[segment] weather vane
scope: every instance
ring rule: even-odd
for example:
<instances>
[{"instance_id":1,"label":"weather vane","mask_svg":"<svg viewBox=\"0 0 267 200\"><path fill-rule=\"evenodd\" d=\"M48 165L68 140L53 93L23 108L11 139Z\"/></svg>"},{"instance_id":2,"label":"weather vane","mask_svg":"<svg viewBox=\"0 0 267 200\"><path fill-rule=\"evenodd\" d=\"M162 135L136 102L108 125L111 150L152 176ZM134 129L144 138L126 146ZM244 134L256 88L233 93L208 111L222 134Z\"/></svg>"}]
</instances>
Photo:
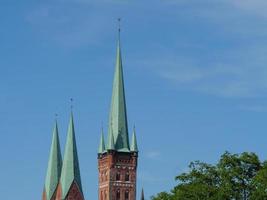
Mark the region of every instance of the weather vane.
<instances>
[{"instance_id":1,"label":"weather vane","mask_svg":"<svg viewBox=\"0 0 267 200\"><path fill-rule=\"evenodd\" d=\"M118 18L118 30L120 33L121 29L121 18Z\"/></svg>"},{"instance_id":2,"label":"weather vane","mask_svg":"<svg viewBox=\"0 0 267 200\"><path fill-rule=\"evenodd\" d=\"M73 109L73 98L70 98L71 106L71 112Z\"/></svg>"}]
</instances>

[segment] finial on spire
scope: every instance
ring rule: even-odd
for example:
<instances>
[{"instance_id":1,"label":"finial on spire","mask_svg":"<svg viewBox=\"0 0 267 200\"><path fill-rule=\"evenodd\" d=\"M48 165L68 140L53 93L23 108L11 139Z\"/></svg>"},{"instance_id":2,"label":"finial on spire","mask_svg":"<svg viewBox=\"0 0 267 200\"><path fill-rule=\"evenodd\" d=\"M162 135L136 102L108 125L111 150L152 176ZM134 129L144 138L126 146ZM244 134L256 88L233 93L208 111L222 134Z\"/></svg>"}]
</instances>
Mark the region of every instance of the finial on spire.
<instances>
[{"instance_id":1,"label":"finial on spire","mask_svg":"<svg viewBox=\"0 0 267 200\"><path fill-rule=\"evenodd\" d=\"M55 120L56 122L58 118L58 114L56 113L55 113Z\"/></svg>"},{"instance_id":2,"label":"finial on spire","mask_svg":"<svg viewBox=\"0 0 267 200\"><path fill-rule=\"evenodd\" d=\"M70 98L71 111L73 111L73 98Z\"/></svg>"},{"instance_id":3,"label":"finial on spire","mask_svg":"<svg viewBox=\"0 0 267 200\"><path fill-rule=\"evenodd\" d=\"M118 39L120 42L120 38L121 26L121 18L118 18Z\"/></svg>"},{"instance_id":4,"label":"finial on spire","mask_svg":"<svg viewBox=\"0 0 267 200\"><path fill-rule=\"evenodd\" d=\"M101 128L102 134L104 132L103 121L101 121Z\"/></svg>"},{"instance_id":5,"label":"finial on spire","mask_svg":"<svg viewBox=\"0 0 267 200\"><path fill-rule=\"evenodd\" d=\"M120 34L121 28L121 18L118 18L118 30Z\"/></svg>"}]
</instances>

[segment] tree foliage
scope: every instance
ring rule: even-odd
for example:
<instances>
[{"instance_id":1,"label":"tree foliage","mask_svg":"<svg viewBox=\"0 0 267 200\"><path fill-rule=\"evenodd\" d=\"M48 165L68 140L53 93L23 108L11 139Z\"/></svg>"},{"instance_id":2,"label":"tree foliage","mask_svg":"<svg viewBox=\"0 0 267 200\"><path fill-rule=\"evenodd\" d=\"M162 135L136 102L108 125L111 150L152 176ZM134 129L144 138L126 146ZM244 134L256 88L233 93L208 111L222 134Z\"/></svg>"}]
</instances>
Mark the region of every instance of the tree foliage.
<instances>
[{"instance_id":1,"label":"tree foliage","mask_svg":"<svg viewBox=\"0 0 267 200\"><path fill-rule=\"evenodd\" d=\"M152 197L152 200L267 200L267 162L261 162L255 153L249 153L245 152L241 154L231 154L226 151L221 157L217 164L213 165L198 161L191 162L189 166L189 171L181 174L176 177L177 185L169 192L162 192Z\"/></svg>"}]
</instances>

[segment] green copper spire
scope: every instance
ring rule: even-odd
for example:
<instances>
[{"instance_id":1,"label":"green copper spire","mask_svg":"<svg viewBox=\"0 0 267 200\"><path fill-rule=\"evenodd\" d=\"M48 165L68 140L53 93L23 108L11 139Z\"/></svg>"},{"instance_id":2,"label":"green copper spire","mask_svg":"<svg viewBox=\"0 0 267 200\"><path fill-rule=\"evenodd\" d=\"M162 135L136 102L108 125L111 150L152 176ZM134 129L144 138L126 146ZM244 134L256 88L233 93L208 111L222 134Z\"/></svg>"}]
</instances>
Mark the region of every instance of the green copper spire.
<instances>
[{"instance_id":1,"label":"green copper spire","mask_svg":"<svg viewBox=\"0 0 267 200\"><path fill-rule=\"evenodd\" d=\"M70 121L69 123L67 139L65 149L65 151L63 163L61 177L60 181L62 189L62 197L64 200L73 182L75 182L78 186L82 194L82 186L81 182L79 164L78 157L75 134L73 118L73 113L71 113Z\"/></svg>"},{"instance_id":2,"label":"green copper spire","mask_svg":"<svg viewBox=\"0 0 267 200\"><path fill-rule=\"evenodd\" d=\"M144 191L142 187L141 198L141 200L145 200L144 195Z\"/></svg>"},{"instance_id":3,"label":"green copper spire","mask_svg":"<svg viewBox=\"0 0 267 200\"><path fill-rule=\"evenodd\" d=\"M106 148L105 147L104 136L103 131L103 127L101 131L101 135L100 142L98 152L100 154L104 152L105 152Z\"/></svg>"},{"instance_id":4,"label":"green copper spire","mask_svg":"<svg viewBox=\"0 0 267 200\"><path fill-rule=\"evenodd\" d=\"M131 149L132 152L138 152L138 148L137 144L136 133L135 128L134 126L132 138Z\"/></svg>"},{"instance_id":5,"label":"green copper spire","mask_svg":"<svg viewBox=\"0 0 267 200\"><path fill-rule=\"evenodd\" d=\"M47 200L50 200L54 194L58 185L61 173L62 161L60 146L58 132L57 122L56 120L55 125L53 132L52 144L51 146L49 159L47 172L45 184L45 188L46 196Z\"/></svg>"},{"instance_id":6,"label":"green copper spire","mask_svg":"<svg viewBox=\"0 0 267 200\"><path fill-rule=\"evenodd\" d=\"M109 120L109 131L108 129L109 138L112 138L109 136L113 133L115 147L116 151L129 152L129 146L128 129L127 120L126 103L125 99L124 82L123 75L122 60L121 56L120 39L118 41L117 52L116 63L114 79L113 84L113 88L111 106Z\"/></svg>"},{"instance_id":7,"label":"green copper spire","mask_svg":"<svg viewBox=\"0 0 267 200\"><path fill-rule=\"evenodd\" d=\"M108 135L108 139L107 150L115 150L114 140L113 131L110 131L112 132Z\"/></svg>"}]
</instances>

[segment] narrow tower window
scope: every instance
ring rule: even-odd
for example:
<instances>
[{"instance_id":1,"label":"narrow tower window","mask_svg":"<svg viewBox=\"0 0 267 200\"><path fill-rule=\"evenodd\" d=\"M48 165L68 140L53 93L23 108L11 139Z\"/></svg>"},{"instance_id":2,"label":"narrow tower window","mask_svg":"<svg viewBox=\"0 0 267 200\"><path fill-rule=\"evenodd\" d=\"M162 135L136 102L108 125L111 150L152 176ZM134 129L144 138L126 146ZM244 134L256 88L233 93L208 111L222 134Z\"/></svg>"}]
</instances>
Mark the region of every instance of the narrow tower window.
<instances>
[{"instance_id":1,"label":"narrow tower window","mask_svg":"<svg viewBox=\"0 0 267 200\"><path fill-rule=\"evenodd\" d=\"M116 175L116 180L119 181L120 179L120 173L118 171Z\"/></svg>"},{"instance_id":2,"label":"narrow tower window","mask_svg":"<svg viewBox=\"0 0 267 200\"><path fill-rule=\"evenodd\" d=\"M116 196L116 200L120 200L120 190L117 190Z\"/></svg>"},{"instance_id":3,"label":"narrow tower window","mask_svg":"<svg viewBox=\"0 0 267 200\"><path fill-rule=\"evenodd\" d=\"M130 177L129 179L129 172L126 172L125 179L125 181L129 181Z\"/></svg>"},{"instance_id":4,"label":"narrow tower window","mask_svg":"<svg viewBox=\"0 0 267 200\"><path fill-rule=\"evenodd\" d=\"M126 190L125 195L125 200L129 200L129 192L130 191Z\"/></svg>"}]
</instances>

